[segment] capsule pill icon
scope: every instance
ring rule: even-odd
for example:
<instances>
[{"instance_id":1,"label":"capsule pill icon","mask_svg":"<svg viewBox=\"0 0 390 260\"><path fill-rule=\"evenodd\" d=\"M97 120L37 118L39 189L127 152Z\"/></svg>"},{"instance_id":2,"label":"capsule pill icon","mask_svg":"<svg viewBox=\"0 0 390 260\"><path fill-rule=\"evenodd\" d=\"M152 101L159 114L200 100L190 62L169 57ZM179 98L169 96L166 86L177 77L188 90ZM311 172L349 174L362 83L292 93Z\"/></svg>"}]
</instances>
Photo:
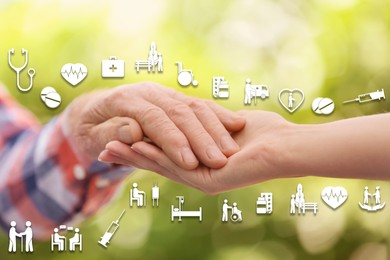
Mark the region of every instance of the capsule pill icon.
<instances>
[{"instance_id":1,"label":"capsule pill icon","mask_svg":"<svg viewBox=\"0 0 390 260\"><path fill-rule=\"evenodd\" d=\"M324 98L321 97L314 99L312 103L312 108L313 112L319 115L329 115L334 111L335 107L333 100L329 98Z\"/></svg>"},{"instance_id":2,"label":"capsule pill icon","mask_svg":"<svg viewBox=\"0 0 390 260\"><path fill-rule=\"evenodd\" d=\"M41 90L41 99L45 104L48 108L54 109L59 107L61 104L61 97L56 91L53 87L48 86Z\"/></svg>"}]
</instances>

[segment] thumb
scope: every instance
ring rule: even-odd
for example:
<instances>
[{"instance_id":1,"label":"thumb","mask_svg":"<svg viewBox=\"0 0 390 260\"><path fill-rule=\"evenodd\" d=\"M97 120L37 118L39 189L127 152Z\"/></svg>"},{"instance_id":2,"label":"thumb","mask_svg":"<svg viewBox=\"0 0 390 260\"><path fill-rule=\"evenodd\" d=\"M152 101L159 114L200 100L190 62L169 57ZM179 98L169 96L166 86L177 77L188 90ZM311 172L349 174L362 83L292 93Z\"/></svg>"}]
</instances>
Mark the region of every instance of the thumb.
<instances>
[{"instance_id":1,"label":"thumb","mask_svg":"<svg viewBox=\"0 0 390 260\"><path fill-rule=\"evenodd\" d=\"M92 145L94 152L94 156L98 156L101 151L103 151L108 142L116 140L130 145L136 142L143 140L143 132L140 126L137 121L131 118L127 117L114 117L103 122L95 126L91 130L91 139Z\"/></svg>"}]
</instances>

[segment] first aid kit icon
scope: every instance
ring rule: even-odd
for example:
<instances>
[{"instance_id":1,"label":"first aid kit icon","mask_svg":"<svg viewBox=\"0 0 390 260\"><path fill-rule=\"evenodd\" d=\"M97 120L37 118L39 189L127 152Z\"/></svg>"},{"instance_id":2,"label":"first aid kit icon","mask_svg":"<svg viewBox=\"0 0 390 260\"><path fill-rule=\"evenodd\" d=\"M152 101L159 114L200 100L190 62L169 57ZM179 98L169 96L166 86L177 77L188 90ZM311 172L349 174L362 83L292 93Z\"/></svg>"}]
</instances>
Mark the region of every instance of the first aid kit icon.
<instances>
[{"instance_id":1,"label":"first aid kit icon","mask_svg":"<svg viewBox=\"0 0 390 260\"><path fill-rule=\"evenodd\" d=\"M110 59L108 60L103 60L102 63L102 77L107 78L123 78L125 74L125 65L124 60L119 60L114 56L110 56Z\"/></svg>"}]
</instances>

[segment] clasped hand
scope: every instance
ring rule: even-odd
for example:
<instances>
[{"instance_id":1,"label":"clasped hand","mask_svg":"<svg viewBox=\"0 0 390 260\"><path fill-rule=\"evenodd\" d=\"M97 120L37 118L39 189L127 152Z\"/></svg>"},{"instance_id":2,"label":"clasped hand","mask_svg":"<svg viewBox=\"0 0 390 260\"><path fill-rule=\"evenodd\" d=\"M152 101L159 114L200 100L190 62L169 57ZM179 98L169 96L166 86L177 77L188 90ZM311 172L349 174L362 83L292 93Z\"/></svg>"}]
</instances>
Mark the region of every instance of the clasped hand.
<instances>
[{"instance_id":1,"label":"clasped hand","mask_svg":"<svg viewBox=\"0 0 390 260\"><path fill-rule=\"evenodd\" d=\"M212 102L189 97L171 89L152 83L140 83L136 84L121 86L114 89L98 91L81 96L70 105L65 113L66 128L73 143L77 144L79 152L90 159L97 159L100 153L104 150L107 143L116 140L128 146L143 140L148 140L159 148L174 164L183 169L190 170L197 168L200 160L202 165L212 168L219 168L227 164L227 158L238 151L239 147L230 134L240 130L246 125L244 118ZM101 160L107 161L104 153L100 156ZM134 162L133 166L140 166Z\"/></svg>"},{"instance_id":2,"label":"clasped hand","mask_svg":"<svg viewBox=\"0 0 390 260\"><path fill-rule=\"evenodd\" d=\"M276 114L268 112L244 112L234 113L222 107L211 101L206 101L186 96L173 90L151 83L142 83L129 86L124 86L97 94L96 100L101 102L79 102L87 105L79 108L92 113L81 113L88 115L88 120L82 120L78 129L84 129L76 134L76 138L90 140L90 145L85 146L86 152L93 157L98 155L98 151L102 151L98 156L100 161L137 167L155 172L173 180L196 188L210 194L216 193L273 178L279 174L272 165L278 149L278 131L287 131L289 123Z\"/></svg>"}]
</instances>

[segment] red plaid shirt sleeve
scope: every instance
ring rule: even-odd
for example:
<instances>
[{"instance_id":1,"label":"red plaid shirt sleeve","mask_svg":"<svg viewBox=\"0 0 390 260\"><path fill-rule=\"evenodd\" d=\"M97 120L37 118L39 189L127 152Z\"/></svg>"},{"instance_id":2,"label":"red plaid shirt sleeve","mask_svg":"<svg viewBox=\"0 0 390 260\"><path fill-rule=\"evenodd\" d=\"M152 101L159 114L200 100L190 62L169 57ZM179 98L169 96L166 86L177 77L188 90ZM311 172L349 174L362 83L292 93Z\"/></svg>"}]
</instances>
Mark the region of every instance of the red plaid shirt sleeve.
<instances>
[{"instance_id":1,"label":"red plaid shirt sleeve","mask_svg":"<svg viewBox=\"0 0 390 260\"><path fill-rule=\"evenodd\" d=\"M81 157L76 147L67 136L63 125L63 119L61 115L42 127L32 114L17 103L0 87L0 225L7 231L12 220L23 226L26 220L30 220L34 228L34 237L43 238L48 238L52 232L53 228L72 220L76 215L84 217L91 215L108 202L116 192L122 179L134 169L127 167L119 167L94 161L87 161Z\"/></svg>"}]
</instances>

